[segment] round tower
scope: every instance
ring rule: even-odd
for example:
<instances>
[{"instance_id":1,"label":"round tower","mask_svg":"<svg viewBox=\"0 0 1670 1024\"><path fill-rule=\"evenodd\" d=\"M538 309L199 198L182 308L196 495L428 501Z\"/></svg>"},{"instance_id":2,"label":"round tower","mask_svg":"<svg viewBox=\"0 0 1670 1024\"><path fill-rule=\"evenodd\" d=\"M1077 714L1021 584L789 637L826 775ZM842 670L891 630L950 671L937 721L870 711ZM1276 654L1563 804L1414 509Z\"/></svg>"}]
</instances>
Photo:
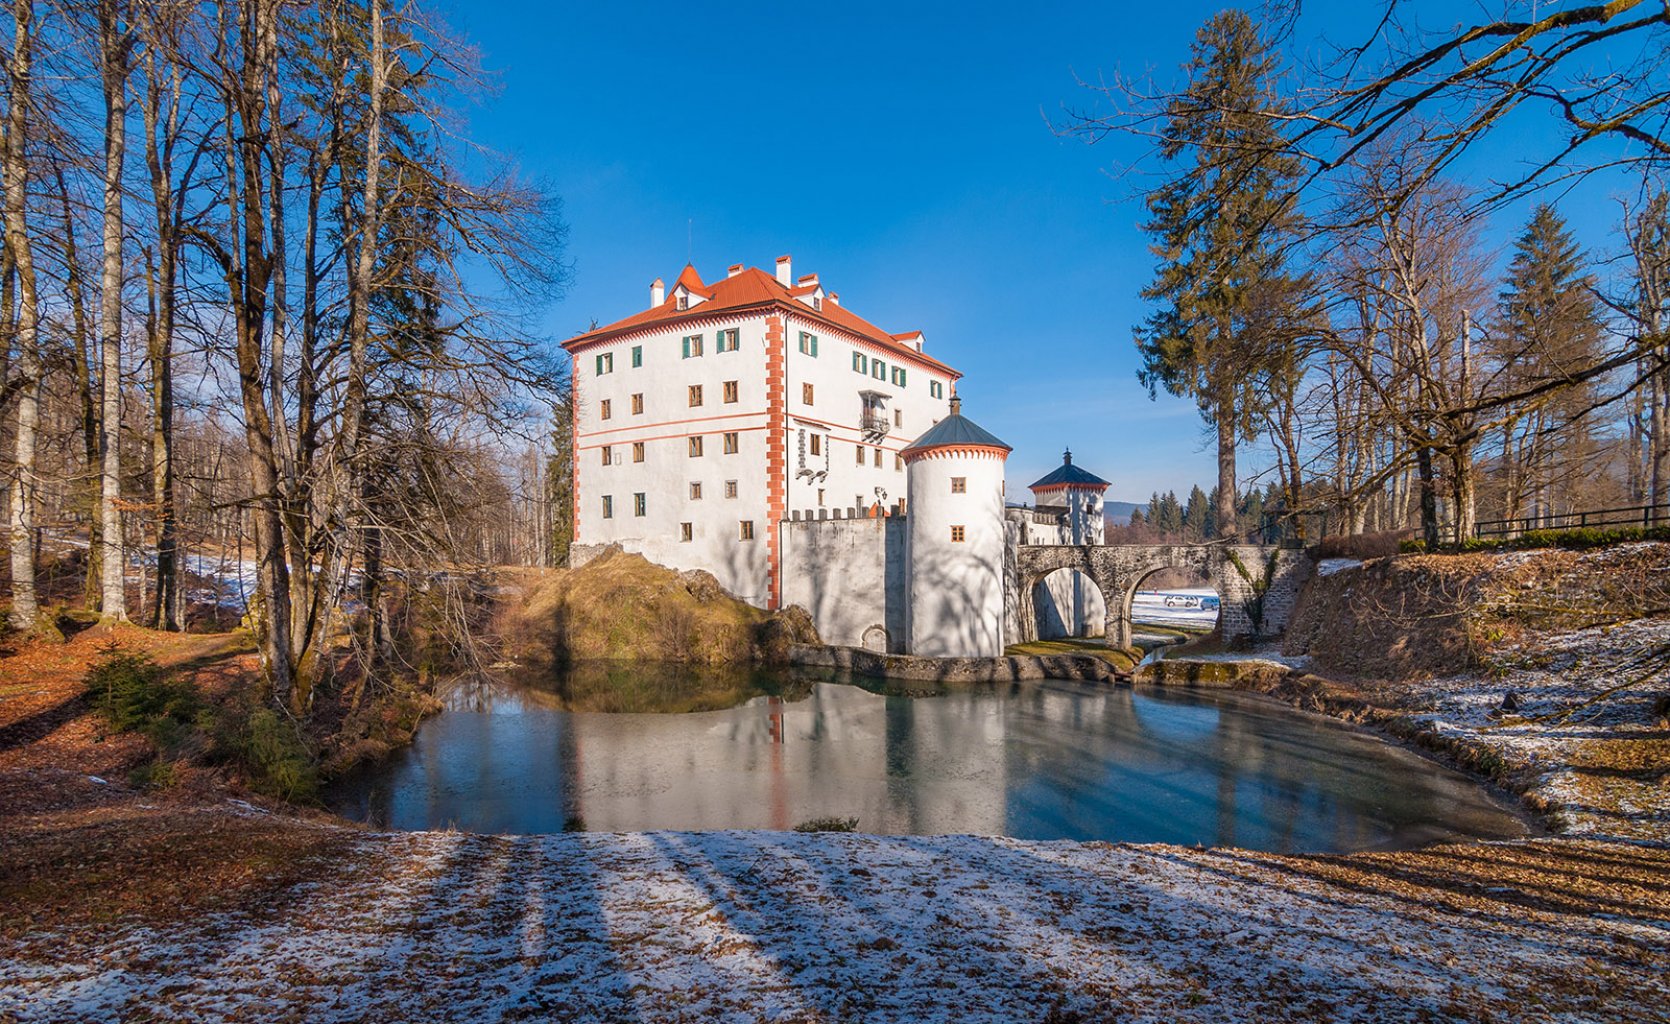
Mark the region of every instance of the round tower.
<instances>
[{"instance_id":1,"label":"round tower","mask_svg":"<svg viewBox=\"0 0 1670 1024\"><path fill-rule=\"evenodd\" d=\"M1110 483L1073 464L1071 450L1066 449L1062 466L1030 485L1038 512L1060 515L1064 534L1060 542L1075 545L1100 544L1104 542L1103 500Z\"/></svg>"},{"instance_id":2,"label":"round tower","mask_svg":"<svg viewBox=\"0 0 1670 1024\"><path fill-rule=\"evenodd\" d=\"M1004 466L1011 447L961 415L961 398L952 396L949 416L937 423L902 452L907 468L907 654L937 657L999 657L1004 651Z\"/></svg>"}]
</instances>

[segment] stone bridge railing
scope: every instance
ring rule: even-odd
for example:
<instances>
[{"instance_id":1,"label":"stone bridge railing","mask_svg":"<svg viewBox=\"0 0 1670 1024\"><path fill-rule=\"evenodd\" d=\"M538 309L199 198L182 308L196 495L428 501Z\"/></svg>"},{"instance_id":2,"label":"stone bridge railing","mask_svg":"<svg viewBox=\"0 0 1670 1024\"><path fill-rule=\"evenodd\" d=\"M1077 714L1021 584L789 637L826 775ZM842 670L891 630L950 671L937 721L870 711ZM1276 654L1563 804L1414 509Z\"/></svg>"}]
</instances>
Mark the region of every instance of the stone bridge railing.
<instances>
[{"instance_id":1,"label":"stone bridge railing","mask_svg":"<svg viewBox=\"0 0 1670 1024\"><path fill-rule=\"evenodd\" d=\"M1083 572L1101 591L1107 607L1107 643L1127 647L1132 641L1131 606L1136 591L1145 578L1165 568L1180 568L1212 581L1220 597L1220 628L1225 639L1234 642L1277 636L1286 629L1301 586L1312 570L1312 563L1303 551L1256 545L1012 545L1006 567L1005 606L1007 633L1019 643L1037 638L1030 594L1039 581L1057 569L1070 568Z\"/></svg>"}]
</instances>

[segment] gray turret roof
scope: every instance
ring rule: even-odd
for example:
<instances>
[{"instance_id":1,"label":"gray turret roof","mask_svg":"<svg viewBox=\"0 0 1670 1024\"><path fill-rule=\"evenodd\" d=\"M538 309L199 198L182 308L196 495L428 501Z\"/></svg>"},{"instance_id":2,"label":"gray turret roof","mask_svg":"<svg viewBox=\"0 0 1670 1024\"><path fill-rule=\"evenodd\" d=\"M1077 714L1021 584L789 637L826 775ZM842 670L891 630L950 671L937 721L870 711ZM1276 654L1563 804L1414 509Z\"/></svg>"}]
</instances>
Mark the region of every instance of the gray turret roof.
<instances>
[{"instance_id":1,"label":"gray turret roof","mask_svg":"<svg viewBox=\"0 0 1670 1024\"><path fill-rule=\"evenodd\" d=\"M1044 477L1030 485L1029 489L1037 489L1049 487L1070 486L1093 488L1107 488L1111 483L1092 474L1073 464L1070 449L1064 451L1064 461L1062 465Z\"/></svg>"},{"instance_id":2,"label":"gray turret roof","mask_svg":"<svg viewBox=\"0 0 1670 1024\"><path fill-rule=\"evenodd\" d=\"M901 454L936 447L974 445L1000 448L1007 452L1014 449L961 414L961 399L954 395L951 400L951 412L903 450Z\"/></svg>"}]
</instances>

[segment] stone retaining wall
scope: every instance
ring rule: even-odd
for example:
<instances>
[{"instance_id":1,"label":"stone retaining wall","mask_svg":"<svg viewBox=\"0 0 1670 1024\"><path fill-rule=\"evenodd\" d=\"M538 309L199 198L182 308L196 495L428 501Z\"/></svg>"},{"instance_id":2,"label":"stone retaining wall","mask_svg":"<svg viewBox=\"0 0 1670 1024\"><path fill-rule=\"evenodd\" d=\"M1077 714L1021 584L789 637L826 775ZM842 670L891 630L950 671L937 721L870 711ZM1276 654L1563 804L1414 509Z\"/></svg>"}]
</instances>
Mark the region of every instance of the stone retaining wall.
<instances>
[{"instance_id":1,"label":"stone retaining wall","mask_svg":"<svg viewBox=\"0 0 1670 1024\"><path fill-rule=\"evenodd\" d=\"M946 682L1008 682L1024 680L1061 679L1114 682L1118 679L1113 664L1095 655L1035 655L992 658L933 658L882 654L858 648L798 645L790 649L790 663L799 666L840 669L865 676Z\"/></svg>"}]
</instances>

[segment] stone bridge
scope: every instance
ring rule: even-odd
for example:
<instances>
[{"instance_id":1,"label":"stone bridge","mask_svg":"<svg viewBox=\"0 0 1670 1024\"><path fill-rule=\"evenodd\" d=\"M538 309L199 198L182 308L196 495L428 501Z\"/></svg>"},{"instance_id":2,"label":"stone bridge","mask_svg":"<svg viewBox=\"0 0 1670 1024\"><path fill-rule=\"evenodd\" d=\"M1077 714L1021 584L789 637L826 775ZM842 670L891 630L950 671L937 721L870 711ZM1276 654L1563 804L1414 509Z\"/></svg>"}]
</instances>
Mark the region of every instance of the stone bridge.
<instances>
[{"instance_id":1,"label":"stone bridge","mask_svg":"<svg viewBox=\"0 0 1670 1024\"><path fill-rule=\"evenodd\" d=\"M1131 607L1133 598L1143 579L1165 568L1182 568L1212 582L1220 597L1220 627L1225 640L1234 642L1277 636L1286 629L1301 586L1313 569L1304 551L1257 545L1020 545L1010 547L1010 564L1006 566L1005 611L1008 634L1023 643L1038 638L1031 597L1033 589L1046 575L1063 568L1080 570L1101 590L1107 609L1106 638L1110 646L1130 646L1132 639Z\"/></svg>"}]
</instances>

